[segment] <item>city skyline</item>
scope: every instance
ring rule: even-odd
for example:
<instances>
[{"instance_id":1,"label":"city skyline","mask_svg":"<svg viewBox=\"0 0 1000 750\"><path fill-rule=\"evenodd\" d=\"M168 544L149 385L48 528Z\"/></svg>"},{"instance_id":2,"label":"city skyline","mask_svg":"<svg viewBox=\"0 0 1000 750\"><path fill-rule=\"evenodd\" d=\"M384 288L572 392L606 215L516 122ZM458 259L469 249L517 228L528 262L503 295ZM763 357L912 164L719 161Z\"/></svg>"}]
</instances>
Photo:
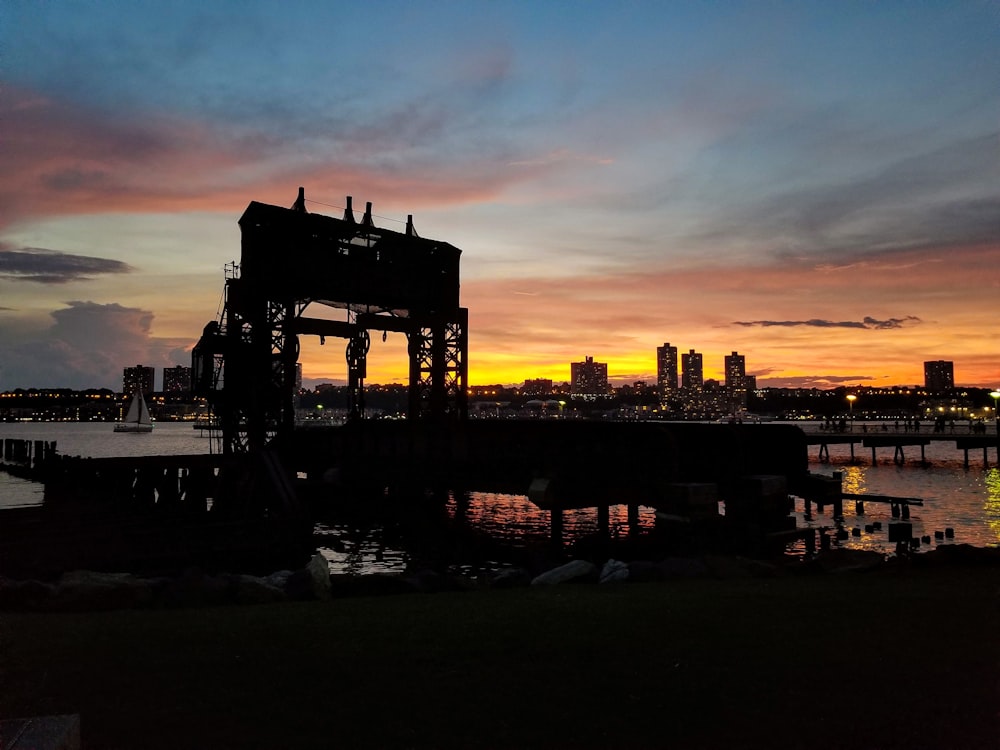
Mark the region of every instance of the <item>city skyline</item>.
<instances>
[{"instance_id":1,"label":"city skyline","mask_svg":"<svg viewBox=\"0 0 1000 750\"><path fill-rule=\"evenodd\" d=\"M655 348L662 341L693 342L704 357L704 379L724 380L723 357L735 349L747 353L759 387L918 384L926 361L953 360L957 385L994 388L1000 385L1000 336L994 323L1000 279L1000 162L997 158L1000 61L994 51L1000 12L989 4L966 2L907 4L634 3L627 7L502 4L382 3L366 7L291 3L45 4L12 0L0 5L0 44L5 52L0 101L5 143L0 162L0 391L32 387L116 387L125 364L190 365L190 348L219 309L225 264L239 259L239 217L251 200L290 206L303 185L309 211L340 217L349 194L357 207L372 200L376 225L400 230L411 213L418 233L462 249L462 304L469 308L469 383L568 380L568 364L589 351L608 364L613 383L657 379ZM302 340L304 384L345 381L344 341ZM368 369L369 382L406 382L405 339L373 337ZM348 29L370 28L385 44L373 45Z\"/></svg>"},{"instance_id":2,"label":"city skyline","mask_svg":"<svg viewBox=\"0 0 1000 750\"><path fill-rule=\"evenodd\" d=\"M770 386L757 386L755 374L746 371L746 357L734 351L724 356L723 379L703 377L702 354L692 349L682 355L682 373L677 373L677 348L666 343L656 348L657 371L655 379L630 380L609 372L607 363L596 361L593 356L585 356L583 361L569 363L569 376L563 380L547 378L526 378L518 383L470 383L469 388L521 388L526 392L546 393L554 387L574 387L586 380L587 387L580 392L591 394L638 384L654 385L663 396L683 390L700 390L709 381L717 387L736 388L743 390L765 389ZM897 383L874 386L859 384L856 388L908 388L938 391L967 388L993 388L986 386L971 386L954 380L954 362L941 360L923 362L923 383ZM155 392L156 368L139 364L123 368L121 393L129 395L139 380L144 383L144 392ZM181 392L191 390L192 367L185 365L162 367L161 392ZM296 368L296 389L303 390L301 363ZM316 387L331 386L346 386L346 383L324 381L316 383ZM50 390L54 387L28 386L13 390ZM405 384L369 382L371 388ZM114 390L95 386L88 386L77 390ZM670 380L660 376L673 373L673 386L667 386Z\"/></svg>"}]
</instances>

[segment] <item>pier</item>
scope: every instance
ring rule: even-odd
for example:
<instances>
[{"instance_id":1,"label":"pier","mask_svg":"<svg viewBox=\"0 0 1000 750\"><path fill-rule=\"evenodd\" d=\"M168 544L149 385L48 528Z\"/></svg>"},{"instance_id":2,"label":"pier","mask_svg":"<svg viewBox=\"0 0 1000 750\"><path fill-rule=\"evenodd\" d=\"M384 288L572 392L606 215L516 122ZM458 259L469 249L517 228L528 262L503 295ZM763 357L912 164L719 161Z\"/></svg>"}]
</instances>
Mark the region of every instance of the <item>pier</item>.
<instances>
[{"instance_id":1,"label":"pier","mask_svg":"<svg viewBox=\"0 0 1000 750\"><path fill-rule=\"evenodd\" d=\"M965 468L970 468L969 450L983 450L983 468L989 468L989 450L998 448L998 437L990 435L966 435L931 433L856 433L807 433L808 446L818 446L818 460L825 463L830 460L829 445L849 445L851 463L856 462L855 446L860 445L871 450L871 465L878 465L877 448L894 448L893 461L896 465L904 465L906 460L904 449L908 447L920 447L920 465L926 465L926 447L933 443L954 443L957 450L963 451Z\"/></svg>"}]
</instances>

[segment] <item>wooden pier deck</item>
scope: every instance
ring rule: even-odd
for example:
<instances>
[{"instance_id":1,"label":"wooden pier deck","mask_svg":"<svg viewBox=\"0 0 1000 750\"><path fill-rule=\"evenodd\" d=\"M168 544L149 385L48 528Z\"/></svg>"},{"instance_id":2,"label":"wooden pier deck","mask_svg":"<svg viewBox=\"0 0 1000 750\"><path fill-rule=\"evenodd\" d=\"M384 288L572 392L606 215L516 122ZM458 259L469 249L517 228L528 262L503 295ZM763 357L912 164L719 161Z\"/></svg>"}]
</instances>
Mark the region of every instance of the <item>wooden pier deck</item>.
<instances>
[{"instance_id":1,"label":"wooden pier deck","mask_svg":"<svg viewBox=\"0 0 1000 750\"><path fill-rule=\"evenodd\" d=\"M808 446L818 446L818 460L825 462L830 460L829 445L849 445L851 460L856 462L855 445L860 445L871 450L871 465L877 465L877 449L890 447L894 449L893 462L902 466L906 459L904 449L908 447L920 447L920 464L926 465L926 447L934 443L946 442L955 444L955 449L963 451L965 468L970 467L969 454L970 450L983 450L983 467L990 467L989 450L998 448L998 437L991 435L960 435L952 433L920 433L852 432L846 433L837 432L833 433L807 433L806 438Z\"/></svg>"}]
</instances>

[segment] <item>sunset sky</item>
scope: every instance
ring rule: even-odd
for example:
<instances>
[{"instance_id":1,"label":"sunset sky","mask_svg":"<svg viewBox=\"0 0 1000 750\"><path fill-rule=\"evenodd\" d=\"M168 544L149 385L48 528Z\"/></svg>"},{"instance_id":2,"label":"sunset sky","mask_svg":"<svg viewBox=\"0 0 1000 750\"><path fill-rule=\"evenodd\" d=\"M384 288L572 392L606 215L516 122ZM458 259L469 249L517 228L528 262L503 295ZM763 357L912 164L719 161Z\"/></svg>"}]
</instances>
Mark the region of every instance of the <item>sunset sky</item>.
<instances>
[{"instance_id":1,"label":"sunset sky","mask_svg":"<svg viewBox=\"0 0 1000 750\"><path fill-rule=\"evenodd\" d=\"M462 304L470 310L470 383L519 383L526 378L569 379L569 363L590 356L607 363L614 382L655 381L655 347L666 343L704 353L705 377L722 377L723 357L737 349L762 387L922 384L924 360L952 359L959 385L1000 387L1000 6L995 2L377 2L130 2L2 0L0 21L0 391L21 387L120 388L124 366L190 364L190 350L205 324L219 315L226 264L240 258L239 218L250 201L290 206L303 185L309 211L341 217L347 194L357 207L373 201L376 225L400 231L410 213L420 234L462 248ZM346 379L343 342L304 342L302 359L306 386ZM373 337L368 382L405 382L405 341Z\"/></svg>"}]
</instances>

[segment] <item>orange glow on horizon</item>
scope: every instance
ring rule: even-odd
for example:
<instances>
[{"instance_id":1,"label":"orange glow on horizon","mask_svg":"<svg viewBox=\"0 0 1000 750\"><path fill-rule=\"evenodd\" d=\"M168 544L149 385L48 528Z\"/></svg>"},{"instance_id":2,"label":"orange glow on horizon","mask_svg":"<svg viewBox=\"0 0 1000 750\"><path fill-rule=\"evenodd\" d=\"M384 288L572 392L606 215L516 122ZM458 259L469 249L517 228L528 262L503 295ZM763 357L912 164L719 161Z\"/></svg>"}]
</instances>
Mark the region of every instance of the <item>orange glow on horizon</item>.
<instances>
[{"instance_id":1,"label":"orange glow on horizon","mask_svg":"<svg viewBox=\"0 0 1000 750\"><path fill-rule=\"evenodd\" d=\"M747 355L747 372L751 375L757 374L759 387L814 387L825 390L843 386L885 387L890 386L921 386L924 381L922 361L906 366L889 367L873 373L871 377L855 377L839 368L823 366L824 375L798 368L766 372L767 363L764 357L740 351ZM534 363L526 359L506 357L485 357L469 363L468 385L489 385L520 386L526 379L551 379L555 385L570 381L570 361L582 361L585 355L581 354L578 359L564 362L541 360ZM597 351L585 354L607 364L609 380L618 385L642 381L655 386L657 378L654 346L650 355L635 355L618 359L601 357ZM303 358L303 378L328 382L346 381L346 365L339 347L335 347L336 358ZM397 359L382 357L369 363L366 381L371 384L408 383L408 365L404 351ZM989 367L974 369L956 361L956 385L960 387L995 388L1000 376ZM704 377L724 382L723 357L731 352L702 352L705 360Z\"/></svg>"}]
</instances>

